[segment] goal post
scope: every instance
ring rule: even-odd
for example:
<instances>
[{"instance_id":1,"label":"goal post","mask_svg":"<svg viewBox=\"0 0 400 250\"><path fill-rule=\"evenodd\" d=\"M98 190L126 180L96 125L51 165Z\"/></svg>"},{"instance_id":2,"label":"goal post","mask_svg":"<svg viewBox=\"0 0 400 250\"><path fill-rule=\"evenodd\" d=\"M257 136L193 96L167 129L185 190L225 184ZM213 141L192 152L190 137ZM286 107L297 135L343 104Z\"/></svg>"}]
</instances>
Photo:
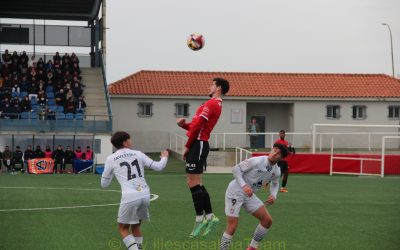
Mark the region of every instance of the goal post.
<instances>
[{"instance_id":1,"label":"goal post","mask_svg":"<svg viewBox=\"0 0 400 250\"><path fill-rule=\"evenodd\" d=\"M356 156L336 155L334 153L334 139L332 136L331 140L330 161L330 175L337 174L349 175L372 176L379 176L384 177L384 166L382 163L382 159L384 156L377 155L375 156L365 156L361 155L357 157ZM336 167L334 166L336 162Z\"/></svg>"}]
</instances>

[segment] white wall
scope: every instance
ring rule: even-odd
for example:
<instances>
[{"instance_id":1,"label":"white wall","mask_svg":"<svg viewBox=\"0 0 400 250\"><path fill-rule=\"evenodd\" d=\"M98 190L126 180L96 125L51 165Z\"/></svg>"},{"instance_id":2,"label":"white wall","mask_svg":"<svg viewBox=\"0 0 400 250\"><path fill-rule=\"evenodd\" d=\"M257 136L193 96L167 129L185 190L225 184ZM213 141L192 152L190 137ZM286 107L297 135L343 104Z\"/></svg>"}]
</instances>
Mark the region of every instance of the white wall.
<instances>
[{"instance_id":1,"label":"white wall","mask_svg":"<svg viewBox=\"0 0 400 250\"><path fill-rule=\"evenodd\" d=\"M370 101L290 101L283 103L283 101L259 100L242 100L224 99L223 104L223 110L219 121L214 130L210 142L211 147L222 147L223 137L217 133L230 132L246 132L248 123L252 115L259 114L266 116L266 132L276 132L281 129L285 129L290 132L311 132L312 124L317 123L362 124L389 124L398 125L400 120L388 120L388 105L398 105L398 102ZM156 152L169 147L169 132L185 135L185 131L176 126L175 103L190 103L189 115L186 119L190 120L200 104L209 98L187 97L168 98L164 97L134 98L123 98L115 96L111 98L114 118L113 123L114 132L118 130L128 131L132 136L135 147L146 152ZM233 147L238 146L245 147L249 145L248 136L244 135L226 135L226 147ZM153 102L153 116L149 118L137 117L138 107L139 102ZM367 118L363 120L356 120L352 118L352 105L367 105ZM326 119L326 105L341 105L341 119ZM311 147L311 137L307 136L287 137L297 147ZM342 136L342 141L337 141L344 145L350 141L356 145L367 146L366 137L358 136L354 138ZM232 110L239 110L242 115L242 123L232 123ZM325 146L330 145L327 137L322 139ZM271 141L270 136L266 136L266 146ZM379 143L380 138L371 138L375 143ZM389 131L396 132L396 128Z\"/></svg>"}]
</instances>

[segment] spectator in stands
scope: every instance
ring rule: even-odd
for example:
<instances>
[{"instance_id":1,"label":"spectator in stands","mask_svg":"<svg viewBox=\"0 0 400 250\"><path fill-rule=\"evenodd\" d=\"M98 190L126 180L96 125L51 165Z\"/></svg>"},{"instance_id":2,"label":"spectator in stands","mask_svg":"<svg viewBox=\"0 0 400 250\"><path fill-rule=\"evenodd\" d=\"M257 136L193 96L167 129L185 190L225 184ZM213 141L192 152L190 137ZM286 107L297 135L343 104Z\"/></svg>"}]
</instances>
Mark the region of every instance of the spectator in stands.
<instances>
[{"instance_id":1,"label":"spectator in stands","mask_svg":"<svg viewBox=\"0 0 400 250\"><path fill-rule=\"evenodd\" d=\"M38 60L36 65L37 69L42 70L46 69L45 68L45 65L42 57L40 57L39 60Z\"/></svg>"},{"instance_id":2,"label":"spectator in stands","mask_svg":"<svg viewBox=\"0 0 400 250\"><path fill-rule=\"evenodd\" d=\"M29 71L29 75L32 79L32 77L36 77L37 73L37 67L36 62L33 62L32 65L28 70Z\"/></svg>"},{"instance_id":3,"label":"spectator in stands","mask_svg":"<svg viewBox=\"0 0 400 250\"><path fill-rule=\"evenodd\" d=\"M81 96L83 92L82 88L80 87L79 82L75 82L74 85L73 89L72 90L74 97L77 98Z\"/></svg>"},{"instance_id":4,"label":"spectator in stands","mask_svg":"<svg viewBox=\"0 0 400 250\"><path fill-rule=\"evenodd\" d=\"M41 149L41 147L42 146L38 145L37 144L36 149L34 153L35 154L35 158L42 158L44 157L44 153Z\"/></svg>"},{"instance_id":5,"label":"spectator in stands","mask_svg":"<svg viewBox=\"0 0 400 250\"><path fill-rule=\"evenodd\" d=\"M58 61L59 63L61 60L61 58L58 51L57 51L55 55L53 56L53 60L54 62Z\"/></svg>"},{"instance_id":6,"label":"spectator in stands","mask_svg":"<svg viewBox=\"0 0 400 250\"><path fill-rule=\"evenodd\" d=\"M19 83L15 83L12 89L12 95L13 97L18 96L19 98L21 91L21 90L18 84Z\"/></svg>"},{"instance_id":7,"label":"spectator in stands","mask_svg":"<svg viewBox=\"0 0 400 250\"><path fill-rule=\"evenodd\" d=\"M82 153L81 148L82 147L78 146L75 151L74 154L75 152L75 159L82 160L83 158L83 151Z\"/></svg>"},{"instance_id":8,"label":"spectator in stands","mask_svg":"<svg viewBox=\"0 0 400 250\"><path fill-rule=\"evenodd\" d=\"M18 55L17 51L14 51L11 57L12 58L12 62L11 63L19 64L18 63L19 59L19 55Z\"/></svg>"},{"instance_id":9,"label":"spectator in stands","mask_svg":"<svg viewBox=\"0 0 400 250\"><path fill-rule=\"evenodd\" d=\"M79 67L78 63L74 63L71 70L73 73L77 72L78 77L81 73L80 67Z\"/></svg>"},{"instance_id":10,"label":"spectator in stands","mask_svg":"<svg viewBox=\"0 0 400 250\"><path fill-rule=\"evenodd\" d=\"M73 97L69 97L71 98L67 99L65 107L65 113L75 113L75 106L74 102Z\"/></svg>"},{"instance_id":11,"label":"spectator in stands","mask_svg":"<svg viewBox=\"0 0 400 250\"><path fill-rule=\"evenodd\" d=\"M85 153L84 154L84 159L87 160L93 160L93 152L90 147L91 146L87 146L86 149Z\"/></svg>"},{"instance_id":12,"label":"spectator in stands","mask_svg":"<svg viewBox=\"0 0 400 250\"><path fill-rule=\"evenodd\" d=\"M47 110L47 119L50 120L54 120L56 119L56 115L55 111L54 111L49 108ZM52 125L51 123L50 125Z\"/></svg>"},{"instance_id":13,"label":"spectator in stands","mask_svg":"<svg viewBox=\"0 0 400 250\"><path fill-rule=\"evenodd\" d=\"M9 119L10 114L11 110L10 103L7 97L5 97L1 103L0 110L0 117L2 118Z\"/></svg>"},{"instance_id":14,"label":"spectator in stands","mask_svg":"<svg viewBox=\"0 0 400 250\"><path fill-rule=\"evenodd\" d=\"M25 64L27 68L28 67L28 63L29 59L26 53L26 51L25 52L24 50L20 56L20 62L19 60L20 65L24 65L25 67Z\"/></svg>"},{"instance_id":15,"label":"spectator in stands","mask_svg":"<svg viewBox=\"0 0 400 250\"><path fill-rule=\"evenodd\" d=\"M76 113L83 113L84 115L86 108L86 103L84 99L84 96L78 96L80 97L76 100L75 101L75 109Z\"/></svg>"},{"instance_id":16,"label":"spectator in stands","mask_svg":"<svg viewBox=\"0 0 400 250\"><path fill-rule=\"evenodd\" d=\"M65 169L65 165L64 160L65 154L61 145L58 145L56 150L53 153L54 165L54 169L53 173L56 173L58 165L60 165L60 175Z\"/></svg>"},{"instance_id":17,"label":"spectator in stands","mask_svg":"<svg viewBox=\"0 0 400 250\"><path fill-rule=\"evenodd\" d=\"M50 148L51 147L47 145L45 150L44 153L44 157L47 158L52 158L53 154L53 153Z\"/></svg>"},{"instance_id":18,"label":"spectator in stands","mask_svg":"<svg viewBox=\"0 0 400 250\"><path fill-rule=\"evenodd\" d=\"M54 69L54 65L52 60L49 60L46 64L45 68L46 72L52 72Z\"/></svg>"},{"instance_id":19,"label":"spectator in stands","mask_svg":"<svg viewBox=\"0 0 400 250\"><path fill-rule=\"evenodd\" d=\"M79 66L79 59L74 52L73 54L72 52L71 57L71 62L74 63L78 64Z\"/></svg>"},{"instance_id":20,"label":"spectator in stands","mask_svg":"<svg viewBox=\"0 0 400 250\"><path fill-rule=\"evenodd\" d=\"M65 53L63 57L62 58L62 65L65 66L69 65L70 55L69 57L68 53Z\"/></svg>"},{"instance_id":21,"label":"spectator in stands","mask_svg":"<svg viewBox=\"0 0 400 250\"><path fill-rule=\"evenodd\" d=\"M6 49L4 54L2 56L4 66L5 65L11 64L12 60L11 56L8 51L8 49Z\"/></svg>"},{"instance_id":22,"label":"spectator in stands","mask_svg":"<svg viewBox=\"0 0 400 250\"><path fill-rule=\"evenodd\" d=\"M28 95L30 100L32 100L32 98L35 98L37 101L38 96L37 91L37 87L35 82L33 81L32 81L28 89Z\"/></svg>"},{"instance_id":23,"label":"spectator in stands","mask_svg":"<svg viewBox=\"0 0 400 250\"><path fill-rule=\"evenodd\" d=\"M7 171L9 172L12 171L12 159L13 155L11 150L10 152L9 146L5 146L5 149L2 155L3 155L3 164L7 167Z\"/></svg>"},{"instance_id":24,"label":"spectator in stands","mask_svg":"<svg viewBox=\"0 0 400 250\"><path fill-rule=\"evenodd\" d=\"M28 145L27 148L24 153L24 161L26 164L28 164L28 161L35 158L35 154L33 150L32 151L32 146L30 145ZM27 165L27 169L28 169L28 165Z\"/></svg>"},{"instance_id":25,"label":"spectator in stands","mask_svg":"<svg viewBox=\"0 0 400 250\"><path fill-rule=\"evenodd\" d=\"M54 84L53 78L54 78L52 71L48 71L46 77L47 75L46 82L46 86L53 86Z\"/></svg>"},{"instance_id":26,"label":"spectator in stands","mask_svg":"<svg viewBox=\"0 0 400 250\"><path fill-rule=\"evenodd\" d=\"M21 112L30 112L32 109L31 102L28 96L25 96L23 100L21 102Z\"/></svg>"},{"instance_id":27,"label":"spectator in stands","mask_svg":"<svg viewBox=\"0 0 400 250\"><path fill-rule=\"evenodd\" d=\"M37 102L39 106L42 106L40 107L45 108L47 101L46 97L44 93L42 93L38 95L38 102Z\"/></svg>"},{"instance_id":28,"label":"spectator in stands","mask_svg":"<svg viewBox=\"0 0 400 250\"><path fill-rule=\"evenodd\" d=\"M18 119L19 117L20 110L21 110L19 97L16 96L11 100L10 105L10 110L9 112L11 113L10 118L13 119Z\"/></svg>"},{"instance_id":29,"label":"spectator in stands","mask_svg":"<svg viewBox=\"0 0 400 250\"><path fill-rule=\"evenodd\" d=\"M28 92L29 84L25 75L23 76L22 77L20 85L20 91L23 92Z\"/></svg>"},{"instance_id":30,"label":"spectator in stands","mask_svg":"<svg viewBox=\"0 0 400 250\"><path fill-rule=\"evenodd\" d=\"M61 106L65 106L66 100L66 96L64 92L64 89L62 88L59 90L60 91L56 93L55 97L56 105Z\"/></svg>"},{"instance_id":31,"label":"spectator in stands","mask_svg":"<svg viewBox=\"0 0 400 250\"><path fill-rule=\"evenodd\" d=\"M7 75L8 78L11 73L10 66L9 64L8 64L4 64L4 66L2 68L1 74L4 79Z\"/></svg>"},{"instance_id":32,"label":"spectator in stands","mask_svg":"<svg viewBox=\"0 0 400 250\"><path fill-rule=\"evenodd\" d=\"M15 170L23 172L24 167L23 160L23 153L20 148L20 146L16 146L16 149L13 153L13 170ZM17 166L18 164L18 168Z\"/></svg>"},{"instance_id":33,"label":"spectator in stands","mask_svg":"<svg viewBox=\"0 0 400 250\"><path fill-rule=\"evenodd\" d=\"M47 109L44 107L42 107L38 115L39 115L39 120L46 120L47 118Z\"/></svg>"},{"instance_id":34,"label":"spectator in stands","mask_svg":"<svg viewBox=\"0 0 400 250\"><path fill-rule=\"evenodd\" d=\"M54 69L56 70L60 70L61 68L61 61L59 60L54 60Z\"/></svg>"},{"instance_id":35,"label":"spectator in stands","mask_svg":"<svg viewBox=\"0 0 400 250\"><path fill-rule=\"evenodd\" d=\"M74 158L75 160L75 153L72 151L70 146L67 146L65 153L64 168L64 172L65 170L65 165L67 164L71 164L72 166L73 162Z\"/></svg>"}]
</instances>

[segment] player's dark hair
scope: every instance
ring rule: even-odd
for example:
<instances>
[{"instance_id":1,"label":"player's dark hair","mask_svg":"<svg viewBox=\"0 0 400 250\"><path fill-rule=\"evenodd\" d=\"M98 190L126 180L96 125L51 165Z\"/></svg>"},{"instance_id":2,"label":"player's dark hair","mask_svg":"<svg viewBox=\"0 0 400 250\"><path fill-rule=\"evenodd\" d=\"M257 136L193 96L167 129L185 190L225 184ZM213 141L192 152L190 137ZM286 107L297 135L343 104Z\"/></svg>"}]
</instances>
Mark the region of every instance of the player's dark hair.
<instances>
[{"instance_id":1,"label":"player's dark hair","mask_svg":"<svg viewBox=\"0 0 400 250\"><path fill-rule=\"evenodd\" d=\"M282 129L282 130L279 131L279 133L285 133L286 131Z\"/></svg>"},{"instance_id":2,"label":"player's dark hair","mask_svg":"<svg viewBox=\"0 0 400 250\"><path fill-rule=\"evenodd\" d=\"M226 79L220 78L215 78L212 80L216 82L215 83L217 87L220 86L221 88L221 92L224 96L229 90L229 83Z\"/></svg>"},{"instance_id":3,"label":"player's dark hair","mask_svg":"<svg viewBox=\"0 0 400 250\"><path fill-rule=\"evenodd\" d=\"M288 148L284 145L279 143L275 143L273 146L273 148L279 148L282 156L282 159L286 157L288 154Z\"/></svg>"},{"instance_id":4,"label":"player's dark hair","mask_svg":"<svg viewBox=\"0 0 400 250\"><path fill-rule=\"evenodd\" d=\"M112 145L117 149L119 149L123 147L123 142L129 139L130 139L130 135L126 132L122 131L117 131L119 132L116 132L112 135L111 140Z\"/></svg>"}]
</instances>

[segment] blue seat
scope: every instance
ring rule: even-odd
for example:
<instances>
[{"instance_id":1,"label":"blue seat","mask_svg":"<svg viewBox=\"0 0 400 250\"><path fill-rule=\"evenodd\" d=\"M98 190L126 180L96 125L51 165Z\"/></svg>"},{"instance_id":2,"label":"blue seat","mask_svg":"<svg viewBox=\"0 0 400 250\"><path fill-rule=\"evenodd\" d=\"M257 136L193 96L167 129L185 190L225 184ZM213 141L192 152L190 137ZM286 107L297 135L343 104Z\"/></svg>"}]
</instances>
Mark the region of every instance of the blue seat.
<instances>
[{"instance_id":1,"label":"blue seat","mask_svg":"<svg viewBox=\"0 0 400 250\"><path fill-rule=\"evenodd\" d=\"M28 95L28 93L24 91L25 92L21 92L20 95L20 97L24 98L24 97Z\"/></svg>"},{"instance_id":2,"label":"blue seat","mask_svg":"<svg viewBox=\"0 0 400 250\"><path fill-rule=\"evenodd\" d=\"M37 103L37 99L33 97L32 99L31 97L31 105L36 105Z\"/></svg>"},{"instance_id":3,"label":"blue seat","mask_svg":"<svg viewBox=\"0 0 400 250\"><path fill-rule=\"evenodd\" d=\"M46 88L46 92L54 92L53 86L47 86Z\"/></svg>"},{"instance_id":4,"label":"blue seat","mask_svg":"<svg viewBox=\"0 0 400 250\"><path fill-rule=\"evenodd\" d=\"M20 95L20 93L16 92L12 92L12 97L19 97Z\"/></svg>"},{"instance_id":5,"label":"blue seat","mask_svg":"<svg viewBox=\"0 0 400 250\"><path fill-rule=\"evenodd\" d=\"M53 105L48 105L49 107L48 108L52 111L56 112L57 110L57 106Z\"/></svg>"},{"instance_id":6,"label":"blue seat","mask_svg":"<svg viewBox=\"0 0 400 250\"><path fill-rule=\"evenodd\" d=\"M60 113L64 112L64 107L62 106L57 106L56 110L55 111Z\"/></svg>"},{"instance_id":7,"label":"blue seat","mask_svg":"<svg viewBox=\"0 0 400 250\"><path fill-rule=\"evenodd\" d=\"M22 112L21 115L21 119L29 119L30 113L31 112Z\"/></svg>"},{"instance_id":8,"label":"blue seat","mask_svg":"<svg viewBox=\"0 0 400 250\"><path fill-rule=\"evenodd\" d=\"M74 118L74 114L72 113L66 113L65 115L65 119L68 120L73 120Z\"/></svg>"},{"instance_id":9,"label":"blue seat","mask_svg":"<svg viewBox=\"0 0 400 250\"><path fill-rule=\"evenodd\" d=\"M30 115L30 119L38 119L38 114L35 112L31 112Z\"/></svg>"},{"instance_id":10,"label":"blue seat","mask_svg":"<svg viewBox=\"0 0 400 250\"><path fill-rule=\"evenodd\" d=\"M78 120L83 120L84 119L84 115L82 113L79 113L75 114L75 119Z\"/></svg>"},{"instance_id":11,"label":"blue seat","mask_svg":"<svg viewBox=\"0 0 400 250\"><path fill-rule=\"evenodd\" d=\"M47 98L50 99L54 99L55 96L53 92L46 92Z\"/></svg>"},{"instance_id":12,"label":"blue seat","mask_svg":"<svg viewBox=\"0 0 400 250\"><path fill-rule=\"evenodd\" d=\"M49 106L55 106L55 104L56 104L54 99L48 99L47 104Z\"/></svg>"},{"instance_id":13,"label":"blue seat","mask_svg":"<svg viewBox=\"0 0 400 250\"><path fill-rule=\"evenodd\" d=\"M57 112L56 115L56 120L65 120L65 115L66 114L62 113Z\"/></svg>"}]
</instances>

